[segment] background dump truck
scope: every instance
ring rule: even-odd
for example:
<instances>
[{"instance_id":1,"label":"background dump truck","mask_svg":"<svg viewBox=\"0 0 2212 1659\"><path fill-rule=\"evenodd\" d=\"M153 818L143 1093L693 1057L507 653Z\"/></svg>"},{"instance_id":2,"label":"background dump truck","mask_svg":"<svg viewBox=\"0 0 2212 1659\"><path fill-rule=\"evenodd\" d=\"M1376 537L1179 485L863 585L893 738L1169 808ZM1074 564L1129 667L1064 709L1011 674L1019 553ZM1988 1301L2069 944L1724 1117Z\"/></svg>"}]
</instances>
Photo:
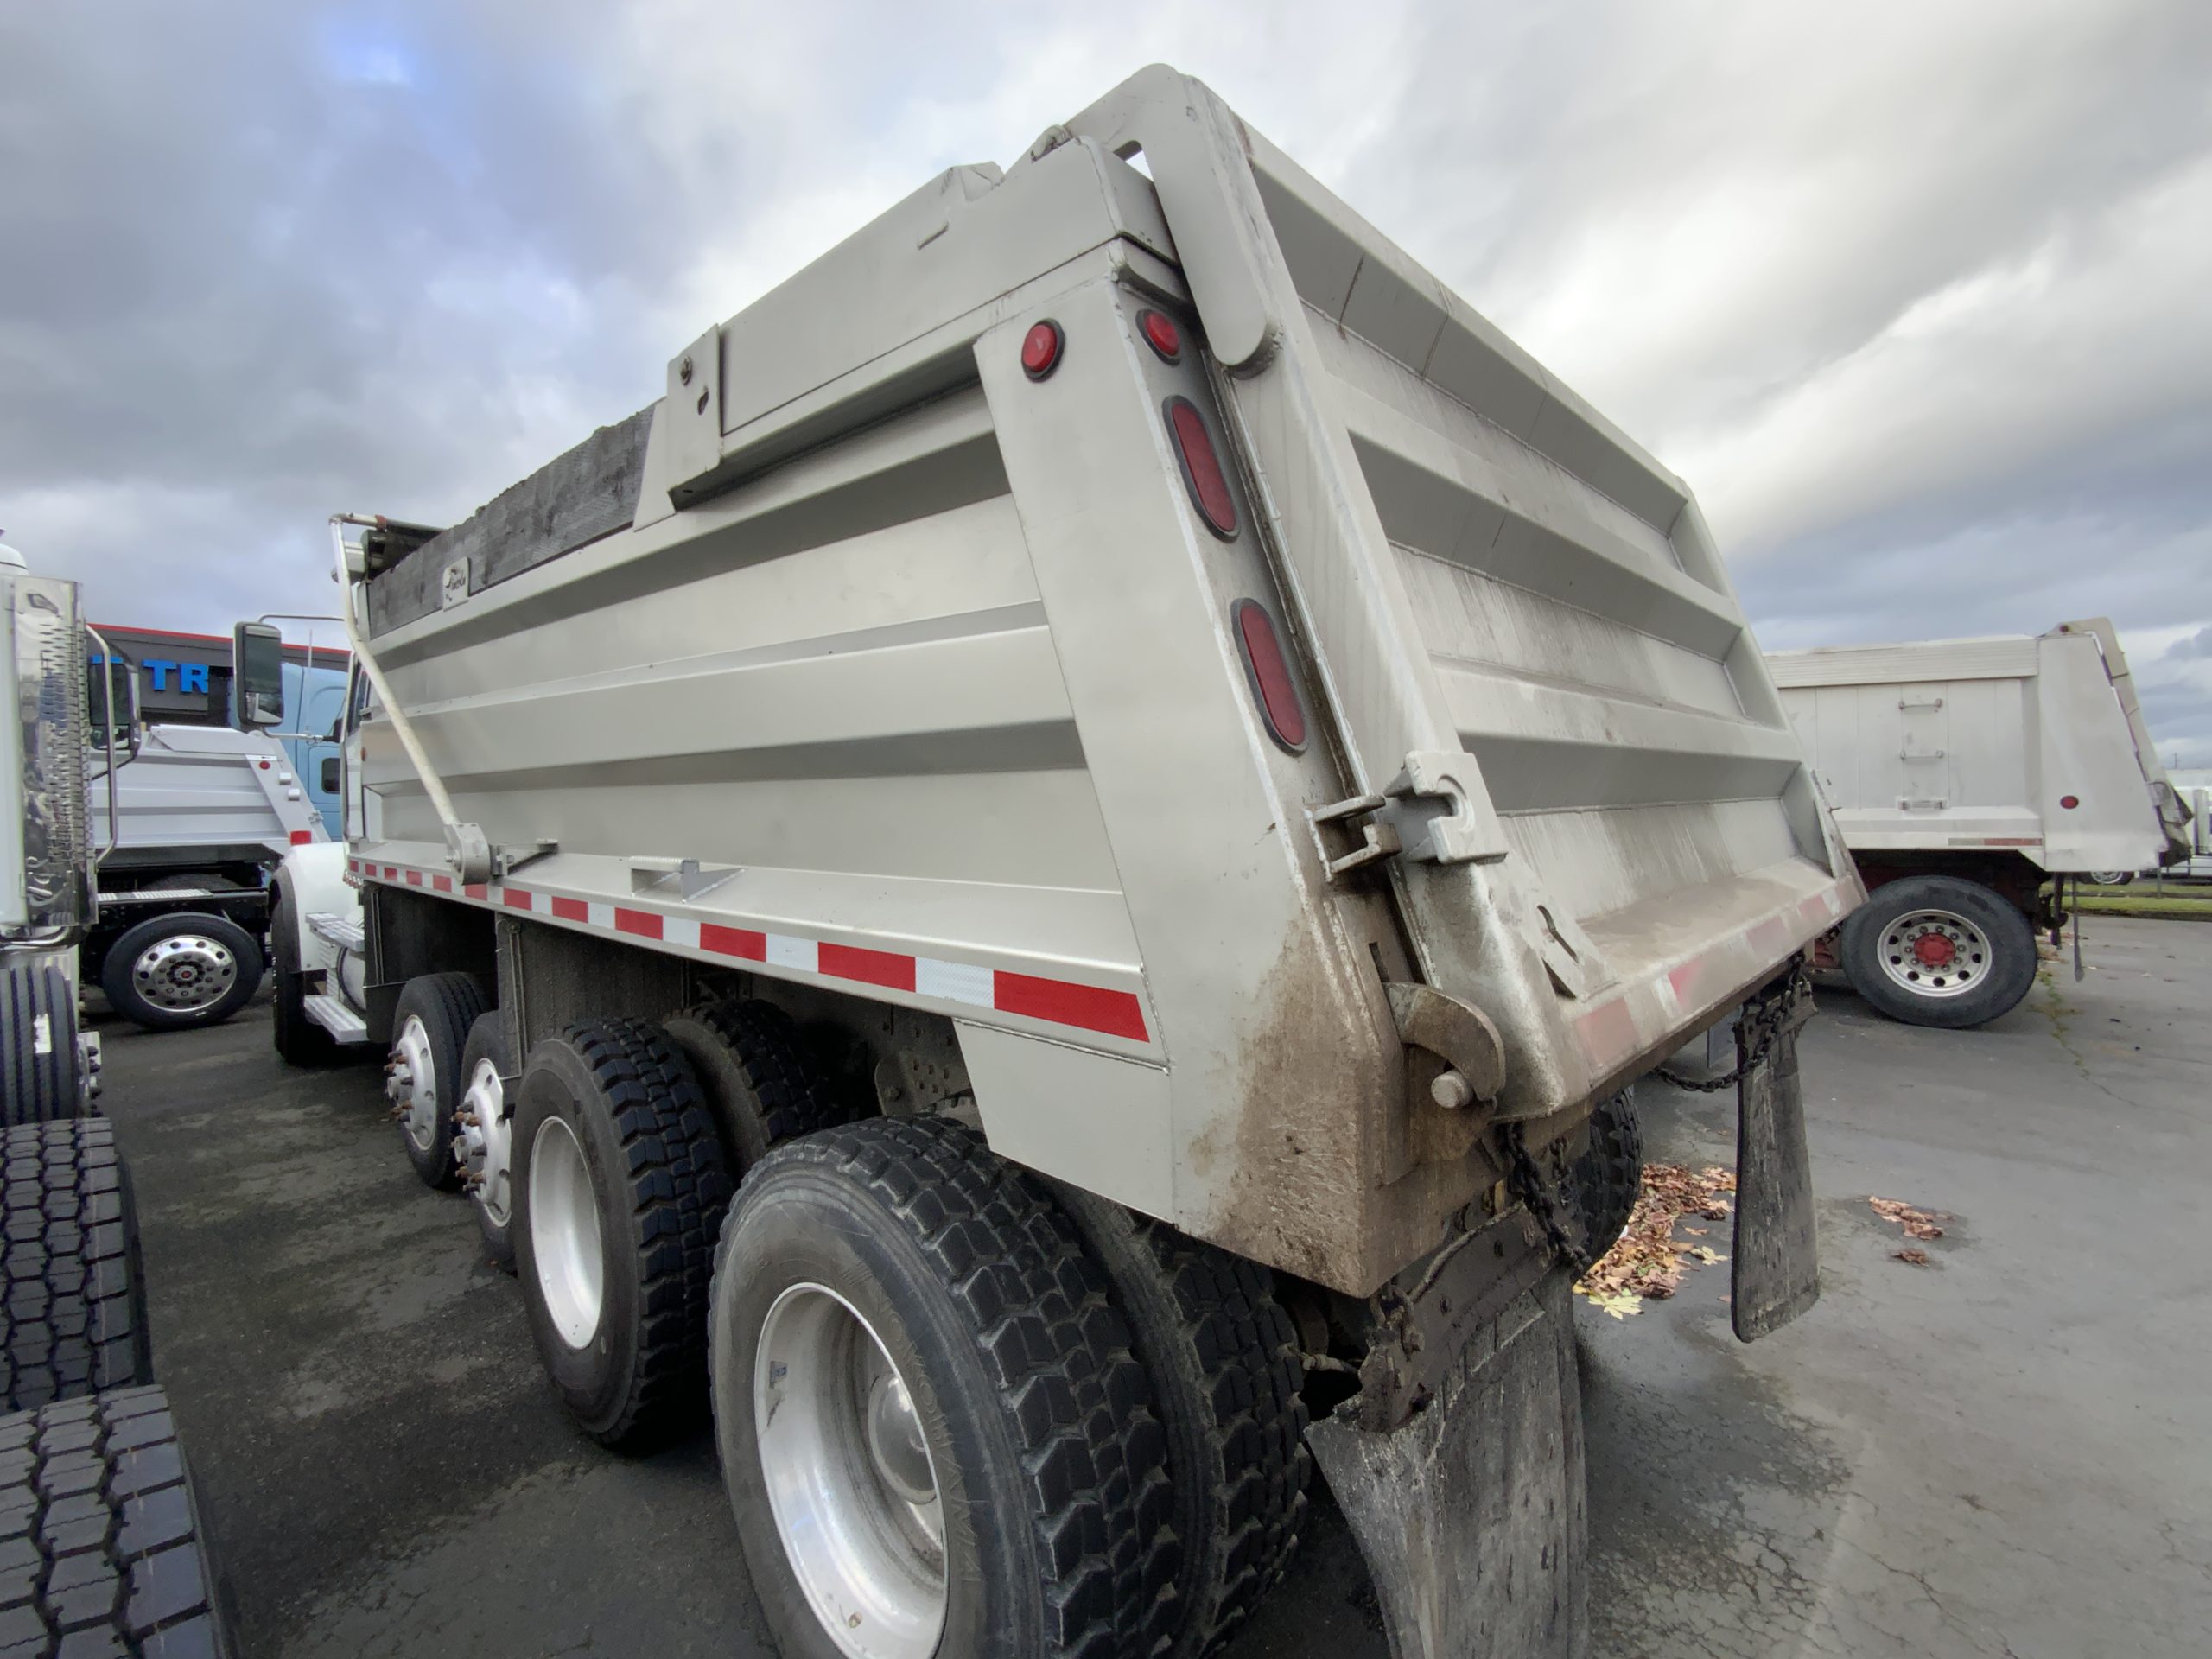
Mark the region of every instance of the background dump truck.
<instances>
[{"instance_id":1,"label":"background dump truck","mask_svg":"<svg viewBox=\"0 0 2212 1659\"><path fill-rule=\"evenodd\" d=\"M665 394L442 532L366 516L334 520L356 626L345 849L298 849L279 877L277 1044L302 1060L349 1040L385 1048L407 1150L428 1181L467 1184L493 1248L512 1250L543 1361L586 1432L627 1446L712 1402L739 1529L766 1614L790 1654L1202 1653L1278 1575L1300 1523L1310 1449L1353 1521L1402 1651L1569 1653L1584 1639L1582 1446L1564 1270L1618 1232L1637 1169L1629 1084L1660 1055L1746 1002L1734 1319L1746 1338L1793 1318L1817 1293L1794 1034L1806 1011L1800 954L1860 896L1710 539L1686 488L1192 80L1150 68L999 168L955 168L669 360Z\"/></svg>"},{"instance_id":2,"label":"background dump truck","mask_svg":"<svg viewBox=\"0 0 2212 1659\"><path fill-rule=\"evenodd\" d=\"M108 1122L97 1114L99 1044L78 1021L77 957L99 907L86 812L87 779L122 765L135 710L103 696L95 721L86 676L98 636L84 624L74 583L31 574L21 555L0 546L0 605L9 627L0 666L0 1640L13 1653L158 1654L223 1659L232 1649L175 1427L155 1374L131 1189Z\"/></svg>"},{"instance_id":3,"label":"background dump truck","mask_svg":"<svg viewBox=\"0 0 2212 1659\"><path fill-rule=\"evenodd\" d=\"M250 1000L264 977L269 875L292 846L327 840L322 821L286 748L268 734L220 727L162 724L136 729L112 777L115 811L108 812L111 779L104 765L94 766L90 805L101 909L82 946L84 978L101 986L115 1010L150 1030L183 1028L226 1020Z\"/></svg>"},{"instance_id":4,"label":"background dump truck","mask_svg":"<svg viewBox=\"0 0 2212 1659\"><path fill-rule=\"evenodd\" d=\"M2159 764L2113 625L2094 619L2063 624L2048 633L1770 653L1767 661L1872 898L1844 924L1835 944L1840 964L1860 995L1895 1019L1935 1027L1974 1027L2008 1011L2024 996L2036 974L2035 927L2061 925L2063 879L2094 874L2107 880L2187 859L2190 815Z\"/></svg>"}]
</instances>

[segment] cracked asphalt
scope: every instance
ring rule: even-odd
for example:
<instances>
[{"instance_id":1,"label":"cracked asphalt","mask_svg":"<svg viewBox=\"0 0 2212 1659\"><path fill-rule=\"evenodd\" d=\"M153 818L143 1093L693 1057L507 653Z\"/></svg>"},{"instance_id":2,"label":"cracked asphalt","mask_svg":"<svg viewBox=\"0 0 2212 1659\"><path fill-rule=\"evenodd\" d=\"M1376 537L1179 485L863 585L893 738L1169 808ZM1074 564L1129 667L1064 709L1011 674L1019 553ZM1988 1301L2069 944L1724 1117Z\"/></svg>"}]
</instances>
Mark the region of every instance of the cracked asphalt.
<instances>
[{"instance_id":1,"label":"cracked asphalt","mask_svg":"<svg viewBox=\"0 0 2212 1659\"><path fill-rule=\"evenodd\" d=\"M2212 1148L2212 926L2112 919L2091 923L2087 982L2050 968L2025 1006L1980 1032L1948 1034L1888 1024L1844 991L1824 990L1803 1050L1825 1268L1823 1300L1799 1325L1749 1349L1727 1335L1725 1267L1691 1272L1679 1296L1619 1321L1579 1305L1590 1458L1594 1646L1600 1656L2196 1656L2212 1642L2212 1318L2197 1253ZM403 1157L371 1071L289 1072L268 1047L265 1000L221 1029L155 1037L107 1020L107 1098L138 1192L160 1376L174 1397L250 1659L767 1653L706 1436L639 1462L612 1458L570 1431L537 1370L514 1282L483 1260L465 1201L423 1189ZM1385 1649L1356 1549L1325 1499L1291 1578L1230 1650L1230 1659L1382 1659ZM1732 1157L1732 1101L1647 1089L1643 1103L1653 1155L1691 1163ZM1906 1241L1865 1203L1873 1193L1949 1215L1923 1268L1893 1259Z\"/></svg>"}]
</instances>

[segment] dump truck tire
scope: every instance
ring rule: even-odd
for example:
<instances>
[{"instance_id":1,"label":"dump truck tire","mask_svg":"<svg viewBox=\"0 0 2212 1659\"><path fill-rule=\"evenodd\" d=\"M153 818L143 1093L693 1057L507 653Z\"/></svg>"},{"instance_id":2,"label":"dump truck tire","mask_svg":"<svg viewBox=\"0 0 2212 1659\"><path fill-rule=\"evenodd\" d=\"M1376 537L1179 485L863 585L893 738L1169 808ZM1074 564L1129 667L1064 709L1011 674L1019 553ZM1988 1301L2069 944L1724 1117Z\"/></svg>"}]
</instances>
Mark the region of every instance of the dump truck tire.
<instances>
[{"instance_id":1,"label":"dump truck tire","mask_svg":"<svg viewBox=\"0 0 2212 1659\"><path fill-rule=\"evenodd\" d=\"M783 1010L764 1001L705 1001L665 1021L664 1029L686 1056L720 1128L726 1165L733 1179L741 1178L777 1144L842 1121L842 1116L804 1058L795 1025Z\"/></svg>"},{"instance_id":2,"label":"dump truck tire","mask_svg":"<svg viewBox=\"0 0 2212 1659\"><path fill-rule=\"evenodd\" d=\"M91 1117L10 1128L0 1134L0 1411L22 1411L152 1379L150 1344L136 1217L128 1179L106 1119Z\"/></svg>"},{"instance_id":3,"label":"dump truck tire","mask_svg":"<svg viewBox=\"0 0 2212 1659\"><path fill-rule=\"evenodd\" d=\"M1040 1180L991 1154L977 1134L949 1119L876 1118L821 1131L774 1149L748 1174L725 1226L717 1257L712 1325L713 1394L721 1457L756 1595L785 1659L830 1659L857 1651L974 1656L978 1659L1137 1654L1160 1616L1150 1603L1151 1534L1171 1530L1163 1434L1107 1281ZM876 1638L862 1650L847 1636L857 1618Z\"/></svg>"},{"instance_id":4,"label":"dump truck tire","mask_svg":"<svg viewBox=\"0 0 2212 1659\"><path fill-rule=\"evenodd\" d=\"M532 1334L550 1377L582 1431L612 1448L641 1449L698 1421L705 1406L707 1313L715 1243L731 1191L715 1122L683 1054L656 1026L640 1020L584 1021L535 1045L524 1065L515 1120L515 1217L511 1230Z\"/></svg>"},{"instance_id":5,"label":"dump truck tire","mask_svg":"<svg viewBox=\"0 0 2212 1659\"><path fill-rule=\"evenodd\" d=\"M2012 1010L2031 988L2038 964L2033 933L2026 917L1994 892L1978 883L1952 876L1920 875L1886 883L1844 922L1841 931L1841 963L1854 989L1869 1003L1899 1022L1954 1029L1980 1026Z\"/></svg>"},{"instance_id":6,"label":"dump truck tire","mask_svg":"<svg viewBox=\"0 0 2212 1659\"><path fill-rule=\"evenodd\" d=\"M89 1109L89 1090L80 1071L76 989L59 968L46 963L13 964L0 969L0 1111L7 1127L74 1118Z\"/></svg>"},{"instance_id":7,"label":"dump truck tire","mask_svg":"<svg viewBox=\"0 0 2212 1659\"><path fill-rule=\"evenodd\" d=\"M1628 1090L1595 1103L1589 1122L1588 1146L1567 1171L1564 1195L1580 1226L1584 1248L1593 1261L1611 1249L1627 1225L1641 1192L1643 1151L1633 1090Z\"/></svg>"},{"instance_id":8,"label":"dump truck tire","mask_svg":"<svg viewBox=\"0 0 2212 1659\"><path fill-rule=\"evenodd\" d=\"M340 1044L327 1031L308 1018L303 1008L308 988L299 958L295 903L281 878L273 887L270 938L274 978L272 1036L275 1049L288 1065L302 1067L328 1066L345 1058L347 1046Z\"/></svg>"},{"instance_id":9,"label":"dump truck tire","mask_svg":"<svg viewBox=\"0 0 2212 1659\"><path fill-rule=\"evenodd\" d=\"M1058 1196L1109 1281L1149 1379L1165 1428L1173 1498L1172 1535L1148 1529L1147 1542L1157 1552L1163 1539L1180 1557L1166 1630L1146 1634L1169 1637L1173 1659L1198 1659L1224 1643L1282 1575L1304 1522L1312 1463L1305 1444L1304 1376L1295 1326L1274 1298L1268 1269L1190 1238L1095 1195L1059 1185ZM1153 1651L1151 1638L1135 1650Z\"/></svg>"},{"instance_id":10,"label":"dump truck tire","mask_svg":"<svg viewBox=\"0 0 2212 1659\"><path fill-rule=\"evenodd\" d=\"M249 1001L261 983L265 964L260 944L234 922L213 913L182 912L150 918L127 930L109 946L101 964L100 984L114 1010L149 1031L173 1031L215 1025L230 1018Z\"/></svg>"},{"instance_id":11,"label":"dump truck tire","mask_svg":"<svg viewBox=\"0 0 2212 1659\"><path fill-rule=\"evenodd\" d=\"M519 1076L505 1037L504 1017L496 1011L486 1011L474 1021L462 1051L460 1074L462 1090L454 1151L487 1250L494 1262L512 1273L515 1261L512 1229L514 1199L513 1118Z\"/></svg>"},{"instance_id":12,"label":"dump truck tire","mask_svg":"<svg viewBox=\"0 0 2212 1659\"><path fill-rule=\"evenodd\" d=\"M235 1653L226 1609L172 1415L162 1389L148 1386L117 1390L0 1418L0 1651L55 1659L75 1655L134 1655L147 1659L227 1659Z\"/></svg>"},{"instance_id":13,"label":"dump truck tire","mask_svg":"<svg viewBox=\"0 0 2212 1659\"><path fill-rule=\"evenodd\" d=\"M395 1007L387 1091L395 1106L404 1148L422 1181L436 1191L461 1185L461 1170L454 1154L455 1118L467 1083L461 1058L469 1032L487 1005L481 986L470 975L446 972L417 976L405 982Z\"/></svg>"}]
</instances>

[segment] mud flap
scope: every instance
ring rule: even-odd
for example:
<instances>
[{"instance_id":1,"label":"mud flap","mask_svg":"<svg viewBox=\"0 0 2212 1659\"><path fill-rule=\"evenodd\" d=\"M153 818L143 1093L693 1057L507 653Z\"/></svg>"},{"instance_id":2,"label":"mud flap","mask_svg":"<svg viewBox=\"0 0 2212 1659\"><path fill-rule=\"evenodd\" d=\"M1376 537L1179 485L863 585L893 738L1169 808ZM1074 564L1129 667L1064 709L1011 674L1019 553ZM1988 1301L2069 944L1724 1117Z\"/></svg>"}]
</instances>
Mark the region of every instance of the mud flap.
<instances>
[{"instance_id":1,"label":"mud flap","mask_svg":"<svg viewBox=\"0 0 2212 1659\"><path fill-rule=\"evenodd\" d=\"M1582 1424L1568 1271L1554 1268L1484 1320L1438 1375L1423 1406L1391 1430L1363 1426L1350 1407L1308 1429L1309 1443L1358 1543L1376 1588L1394 1659L1583 1659L1588 1652L1586 1505Z\"/></svg>"},{"instance_id":2,"label":"mud flap","mask_svg":"<svg viewBox=\"0 0 2212 1659\"><path fill-rule=\"evenodd\" d=\"M1739 1042L1762 1014L1778 1021L1761 1058L1746 1066L1738 1082L1736 1212L1732 1271L1732 1324L1738 1339L1749 1343L1783 1327L1815 1305L1820 1291L1813 1192L1797 1052L1798 1034L1813 1011L1808 985L1786 977L1761 995L1783 999L1781 1007L1757 1012L1757 999L1739 1025Z\"/></svg>"}]
</instances>

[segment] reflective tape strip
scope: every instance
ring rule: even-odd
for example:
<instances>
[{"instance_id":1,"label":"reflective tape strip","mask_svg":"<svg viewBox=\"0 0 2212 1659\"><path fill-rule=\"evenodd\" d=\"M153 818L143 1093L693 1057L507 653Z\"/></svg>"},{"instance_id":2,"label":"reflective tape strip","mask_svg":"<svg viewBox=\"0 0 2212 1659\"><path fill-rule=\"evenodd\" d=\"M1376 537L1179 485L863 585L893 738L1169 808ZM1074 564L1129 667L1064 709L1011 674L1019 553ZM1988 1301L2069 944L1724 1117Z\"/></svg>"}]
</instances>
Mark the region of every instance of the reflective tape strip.
<instances>
[{"instance_id":1,"label":"reflective tape strip","mask_svg":"<svg viewBox=\"0 0 2212 1659\"><path fill-rule=\"evenodd\" d=\"M873 986L1144 1043L1151 1040L1142 1002L1134 992L746 927L680 914L576 899L510 883L456 885L449 875L359 860L348 860L347 877L416 888L428 887L488 908L524 912L563 924L834 982Z\"/></svg>"}]
</instances>

